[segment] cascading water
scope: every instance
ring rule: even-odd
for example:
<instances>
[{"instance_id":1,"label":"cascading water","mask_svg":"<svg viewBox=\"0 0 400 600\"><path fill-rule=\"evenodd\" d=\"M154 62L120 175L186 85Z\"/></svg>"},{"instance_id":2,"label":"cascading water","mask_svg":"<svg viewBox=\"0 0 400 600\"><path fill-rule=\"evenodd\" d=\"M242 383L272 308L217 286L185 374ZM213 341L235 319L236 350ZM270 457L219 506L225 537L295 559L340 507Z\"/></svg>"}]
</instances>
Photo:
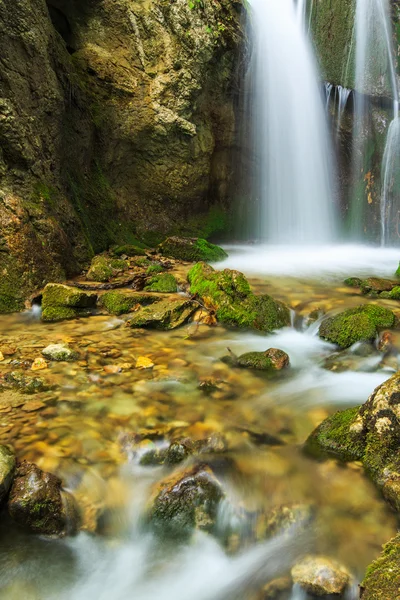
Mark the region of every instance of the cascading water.
<instances>
[{"instance_id":1,"label":"cascading water","mask_svg":"<svg viewBox=\"0 0 400 600\"><path fill-rule=\"evenodd\" d=\"M259 190L261 208L257 225L258 235L261 239L274 243L328 243L334 236L334 217L329 142L322 101L312 54L303 26L304 2L295 5L293 0L251 0L251 4L256 40L252 72L255 90L254 125L254 138L260 163Z\"/></svg>"},{"instance_id":2,"label":"cascading water","mask_svg":"<svg viewBox=\"0 0 400 600\"><path fill-rule=\"evenodd\" d=\"M365 157L368 153L366 147L367 141L368 122L370 115L369 96L384 96L393 98L393 119L388 130L381 170L381 178L382 182L380 211L381 227L381 244L386 244L388 240L388 224L394 218L398 201L395 191L396 173L400 167L399 153L400 144L399 99L395 66L390 15L390 8L388 0L357 0L355 20L356 53L355 60L355 85L357 93L355 97L355 106L353 164L353 180L355 184L355 190L359 189L360 175L368 185L367 177L368 165L365 164ZM360 235L362 230L363 197L357 191L353 194L352 227L353 234Z\"/></svg>"}]
</instances>

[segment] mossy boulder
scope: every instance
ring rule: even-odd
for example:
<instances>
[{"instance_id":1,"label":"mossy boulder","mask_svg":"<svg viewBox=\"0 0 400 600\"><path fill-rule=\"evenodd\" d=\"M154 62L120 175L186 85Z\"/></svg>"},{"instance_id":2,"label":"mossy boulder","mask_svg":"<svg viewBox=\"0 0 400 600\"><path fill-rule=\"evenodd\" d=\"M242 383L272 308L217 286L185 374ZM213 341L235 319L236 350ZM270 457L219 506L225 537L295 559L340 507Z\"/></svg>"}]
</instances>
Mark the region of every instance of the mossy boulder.
<instances>
[{"instance_id":1,"label":"mossy boulder","mask_svg":"<svg viewBox=\"0 0 400 600\"><path fill-rule=\"evenodd\" d=\"M381 298L385 298L395 300L400 300L400 286L395 286L388 292L382 292L380 295Z\"/></svg>"},{"instance_id":2,"label":"mossy boulder","mask_svg":"<svg viewBox=\"0 0 400 600\"><path fill-rule=\"evenodd\" d=\"M63 344L51 344L41 351L43 355L46 359L54 361L71 361L75 360L79 357L78 353L73 350L67 346Z\"/></svg>"},{"instance_id":3,"label":"mossy boulder","mask_svg":"<svg viewBox=\"0 0 400 600\"><path fill-rule=\"evenodd\" d=\"M349 277L344 280L344 284L350 287L360 287L363 280L357 277Z\"/></svg>"},{"instance_id":4,"label":"mossy boulder","mask_svg":"<svg viewBox=\"0 0 400 600\"><path fill-rule=\"evenodd\" d=\"M363 294L368 294L372 292L380 293L381 292L389 292L396 286L396 282L387 279L371 277L361 281L360 287Z\"/></svg>"},{"instance_id":5,"label":"mossy boulder","mask_svg":"<svg viewBox=\"0 0 400 600\"><path fill-rule=\"evenodd\" d=\"M167 257L189 262L205 261L206 262L215 262L223 260L229 255L219 246L212 244L201 238L191 238L169 237L158 247L160 253Z\"/></svg>"},{"instance_id":6,"label":"mossy boulder","mask_svg":"<svg viewBox=\"0 0 400 600\"><path fill-rule=\"evenodd\" d=\"M104 255L100 255L93 258L88 272L86 277L89 281L102 282L108 282L113 277L128 268L128 265L127 261L108 257Z\"/></svg>"},{"instance_id":7,"label":"mossy boulder","mask_svg":"<svg viewBox=\"0 0 400 600\"><path fill-rule=\"evenodd\" d=\"M217 318L221 323L235 327L253 329L268 332L286 326L290 324L290 313L287 306L267 295L256 295L252 293L249 283L243 274L237 271L226 269L222 271L217 271L203 261L193 266L187 275L190 285L190 293L198 298L209 307L214 309Z\"/></svg>"},{"instance_id":8,"label":"mossy boulder","mask_svg":"<svg viewBox=\"0 0 400 600\"><path fill-rule=\"evenodd\" d=\"M392 328L395 324L395 316L393 312L385 308L375 304L366 304L353 309L349 309L342 312L335 316L326 318L321 324L319 330L319 336L343 348L347 348L359 341L365 341L374 339L380 328Z\"/></svg>"},{"instance_id":9,"label":"mossy boulder","mask_svg":"<svg viewBox=\"0 0 400 600\"><path fill-rule=\"evenodd\" d=\"M238 366L244 368L248 368L270 372L276 372L288 367L290 362L289 357L284 351L275 348L271 348L264 352L252 352L246 353L238 357L237 362Z\"/></svg>"},{"instance_id":10,"label":"mossy boulder","mask_svg":"<svg viewBox=\"0 0 400 600\"><path fill-rule=\"evenodd\" d=\"M42 302L42 320L48 322L59 321L81 317L89 316L96 304L97 297L96 294L87 293L83 291L73 287L61 284L51 283L46 285L43 293Z\"/></svg>"},{"instance_id":11,"label":"mossy boulder","mask_svg":"<svg viewBox=\"0 0 400 600\"><path fill-rule=\"evenodd\" d=\"M177 290L177 282L175 278L172 274L166 273L161 273L163 274L156 275L149 280L144 289L144 290L149 292L168 293L175 293Z\"/></svg>"},{"instance_id":12,"label":"mossy boulder","mask_svg":"<svg viewBox=\"0 0 400 600\"><path fill-rule=\"evenodd\" d=\"M220 483L211 470L207 466L193 467L190 471L175 473L157 485L149 502L147 513L147 522L151 530L162 538L169 538L175 540L187 540L196 529L212 532L215 526L219 504L224 496L224 492Z\"/></svg>"},{"instance_id":13,"label":"mossy boulder","mask_svg":"<svg viewBox=\"0 0 400 600\"><path fill-rule=\"evenodd\" d=\"M0 504L6 496L11 486L15 470L16 464L15 454L6 446L0 445Z\"/></svg>"},{"instance_id":14,"label":"mossy boulder","mask_svg":"<svg viewBox=\"0 0 400 600\"><path fill-rule=\"evenodd\" d=\"M63 536L67 533L74 533L77 529L79 521L78 511L70 494L62 490L62 483L60 479L52 474L44 472L34 464L24 461L17 469L8 500L8 511L11 517L17 524L34 533L49 535ZM68 500L64 499L68 495Z\"/></svg>"},{"instance_id":15,"label":"mossy boulder","mask_svg":"<svg viewBox=\"0 0 400 600\"><path fill-rule=\"evenodd\" d=\"M20 372L16 371L8 372L4 377L6 385L25 394L32 394L44 391L47 389L45 382L42 378L36 377L31 377Z\"/></svg>"},{"instance_id":16,"label":"mossy boulder","mask_svg":"<svg viewBox=\"0 0 400 600\"><path fill-rule=\"evenodd\" d=\"M133 257L136 256L145 256L146 254L145 250L136 246L127 244L127 245L118 246L113 248L112 250L112 254L118 257L123 256Z\"/></svg>"},{"instance_id":17,"label":"mossy boulder","mask_svg":"<svg viewBox=\"0 0 400 600\"><path fill-rule=\"evenodd\" d=\"M139 311L135 312L129 322L131 327L146 327L158 329L169 330L177 328L184 324L194 313L198 307L194 302L184 299L172 300L168 299L158 302L146 307L142 307Z\"/></svg>"},{"instance_id":18,"label":"mossy boulder","mask_svg":"<svg viewBox=\"0 0 400 600\"><path fill-rule=\"evenodd\" d=\"M360 597L363 600L399 600L400 596L400 571L399 567L400 561L400 533L384 545L382 555L368 567L363 581L360 586Z\"/></svg>"},{"instance_id":19,"label":"mossy boulder","mask_svg":"<svg viewBox=\"0 0 400 600\"><path fill-rule=\"evenodd\" d=\"M109 314L118 315L126 314L130 312L139 305L148 305L161 300L160 296L127 291L110 291L99 296L99 306L105 309Z\"/></svg>"},{"instance_id":20,"label":"mossy boulder","mask_svg":"<svg viewBox=\"0 0 400 600\"><path fill-rule=\"evenodd\" d=\"M398 451L400 444L400 371L376 388L366 403L359 408L353 408L338 412L324 421L309 437L304 449L315 456L334 456L344 461L355 460L360 460L373 480L382 491L384 497L396 511L400 512L400 456Z\"/></svg>"}]
</instances>

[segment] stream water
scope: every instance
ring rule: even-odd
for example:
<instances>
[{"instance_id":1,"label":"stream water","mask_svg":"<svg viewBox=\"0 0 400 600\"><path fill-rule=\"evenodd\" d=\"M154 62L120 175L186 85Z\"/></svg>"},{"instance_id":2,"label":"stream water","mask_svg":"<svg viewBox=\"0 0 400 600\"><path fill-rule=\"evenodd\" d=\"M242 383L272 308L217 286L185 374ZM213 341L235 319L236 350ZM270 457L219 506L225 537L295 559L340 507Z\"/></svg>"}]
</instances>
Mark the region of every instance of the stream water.
<instances>
[{"instance_id":1,"label":"stream water","mask_svg":"<svg viewBox=\"0 0 400 600\"><path fill-rule=\"evenodd\" d=\"M1 318L0 345L6 359L0 363L0 374L23 366L51 342L66 341L81 354L79 362L54 364L39 373L54 389L34 396L41 404L32 408L32 396L8 406L0 401L0 443L13 443L19 457L34 461L43 469L59 474L85 511L86 530L73 539L53 540L27 535L2 518L0 541L0 597L5 600L104 600L152 600L157 598L183 600L265 599L261 589L268 582L286 574L299 557L311 552L335 557L351 570L355 581L347 598L358 598L357 584L382 545L396 532L396 520L357 463L342 465L334 460L319 463L303 455L302 444L316 425L337 409L364 402L375 387L391 375L397 364L387 363L376 350L366 354L355 348L343 355L317 337L317 324L307 319L314 310L327 313L366 301L355 289L343 286L343 275L386 275L394 272L398 262L397 250L328 247L309 256L284 248L232 247L225 266L236 267L248 274L254 290L285 300L293 310L293 325L268 336L194 324L172 332L131 330L119 319L101 316L55 324L42 324L33 313ZM198 533L188 545L166 545L142 530L141 517L153 485L170 471L164 467L142 467L124 440L136 432L147 432L161 439L203 438L216 432L225 435L228 445L227 460L215 465L228 497L219 514L220 526L235 518L232 505L255 515L283 506L302 505L310 510L313 518L305 530L294 530L267 540L254 536L244 544L227 549L207 533ZM254 372L229 367L220 360L228 346L234 353L278 347L289 353L292 368L274 381ZM150 357L155 368L143 371L134 368L138 356ZM219 383L209 395L199 389L199 382L211 379ZM279 597L294 600L305 600L304 592L294 589ZM100 533L92 533L94 520L101 511ZM119 373L109 372L112 365L123 365ZM384 300L385 304L398 311L397 302ZM281 444L270 443L269 435L279 439Z\"/></svg>"}]
</instances>

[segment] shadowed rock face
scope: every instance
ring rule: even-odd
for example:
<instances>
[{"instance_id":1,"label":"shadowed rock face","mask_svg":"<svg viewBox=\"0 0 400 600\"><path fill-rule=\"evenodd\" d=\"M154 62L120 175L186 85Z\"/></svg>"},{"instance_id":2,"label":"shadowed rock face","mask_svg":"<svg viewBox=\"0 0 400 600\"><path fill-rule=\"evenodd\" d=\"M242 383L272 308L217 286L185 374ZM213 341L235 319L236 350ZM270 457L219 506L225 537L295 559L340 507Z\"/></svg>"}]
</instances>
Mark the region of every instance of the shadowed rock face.
<instances>
[{"instance_id":1,"label":"shadowed rock face","mask_svg":"<svg viewBox=\"0 0 400 600\"><path fill-rule=\"evenodd\" d=\"M60 280L67 274L77 272L93 253L103 250L111 243L133 242L135 236L158 242L168 233L208 234L224 228L236 127L234 105L238 50L242 39L240 24L241 2L230 0L191 2L187 0L138 2L130 0L79 1L51 0L26 0L16 6L14 0L0 0L0 218L0 312L21 308L25 291L39 287L47 280Z\"/></svg>"}]
</instances>

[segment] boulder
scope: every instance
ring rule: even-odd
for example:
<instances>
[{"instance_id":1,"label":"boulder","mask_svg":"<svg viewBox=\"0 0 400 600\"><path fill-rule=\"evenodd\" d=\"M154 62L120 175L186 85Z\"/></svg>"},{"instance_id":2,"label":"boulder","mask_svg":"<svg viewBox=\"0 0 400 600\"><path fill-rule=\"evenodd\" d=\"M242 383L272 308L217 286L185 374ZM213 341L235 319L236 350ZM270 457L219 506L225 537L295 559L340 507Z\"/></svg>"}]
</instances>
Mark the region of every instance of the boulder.
<instances>
[{"instance_id":1,"label":"boulder","mask_svg":"<svg viewBox=\"0 0 400 600\"><path fill-rule=\"evenodd\" d=\"M112 254L118 257L123 256L133 257L136 256L145 256L146 254L145 250L134 245L125 244L127 245L116 246L112 248Z\"/></svg>"},{"instance_id":2,"label":"boulder","mask_svg":"<svg viewBox=\"0 0 400 600\"><path fill-rule=\"evenodd\" d=\"M350 277L344 280L344 284L350 287L360 287L363 280L357 277Z\"/></svg>"},{"instance_id":3,"label":"boulder","mask_svg":"<svg viewBox=\"0 0 400 600\"><path fill-rule=\"evenodd\" d=\"M16 464L15 456L13 452L6 446L0 445L0 503L4 500L11 486L15 470Z\"/></svg>"},{"instance_id":4,"label":"boulder","mask_svg":"<svg viewBox=\"0 0 400 600\"><path fill-rule=\"evenodd\" d=\"M396 511L400 512L400 458L398 450L400 442L400 371L376 388L366 403L360 407L351 408L338 412L321 423L306 441L305 450L315 456L334 456L344 461L357 460L361 461L374 482L379 486L385 498Z\"/></svg>"},{"instance_id":5,"label":"boulder","mask_svg":"<svg viewBox=\"0 0 400 600\"><path fill-rule=\"evenodd\" d=\"M130 291L110 291L99 296L99 306L105 309L109 314L118 315L126 314L130 312L139 305L147 305L161 300L160 296Z\"/></svg>"},{"instance_id":6,"label":"boulder","mask_svg":"<svg viewBox=\"0 0 400 600\"><path fill-rule=\"evenodd\" d=\"M189 538L195 529L199 529L211 532L215 526L219 504L224 496L224 492L220 483L208 466L197 466L188 471L175 473L157 485L149 502L147 513L147 522L151 530L161 537L177 540L184 540Z\"/></svg>"},{"instance_id":7,"label":"boulder","mask_svg":"<svg viewBox=\"0 0 400 600\"><path fill-rule=\"evenodd\" d=\"M238 357L237 362L238 366L245 368L250 368L270 372L279 371L289 366L290 362L289 357L284 351L275 348L271 348L264 352L252 352L246 353Z\"/></svg>"},{"instance_id":8,"label":"boulder","mask_svg":"<svg viewBox=\"0 0 400 600\"><path fill-rule=\"evenodd\" d=\"M97 298L96 294L87 293L76 288L61 284L51 283L46 286L43 293L42 302L42 320L47 322L58 321L88 316L92 313L92 309L95 307Z\"/></svg>"},{"instance_id":9,"label":"boulder","mask_svg":"<svg viewBox=\"0 0 400 600\"><path fill-rule=\"evenodd\" d=\"M171 466L181 463L190 456L195 456L201 454L212 454L225 452L227 448L227 444L225 438L217 433L208 438L194 441L188 438L173 442L168 446L158 446L148 440L142 440L137 447L133 446L132 451L140 456L139 463L146 466L163 465L167 465Z\"/></svg>"},{"instance_id":10,"label":"boulder","mask_svg":"<svg viewBox=\"0 0 400 600\"><path fill-rule=\"evenodd\" d=\"M177 328L187 322L191 316L196 311L197 307L195 303L187 299L183 298L176 300L165 300L152 304L151 306L143 307L138 311L133 314L129 322L131 327L146 327L158 329L169 330Z\"/></svg>"},{"instance_id":11,"label":"boulder","mask_svg":"<svg viewBox=\"0 0 400 600\"><path fill-rule=\"evenodd\" d=\"M203 261L193 266L188 275L191 294L199 298L209 308L215 310L216 317L221 323L235 327L253 329L268 332L286 326L290 324L290 313L287 306L267 295L256 295L252 293L249 283L242 273L232 270L217 271Z\"/></svg>"},{"instance_id":12,"label":"boulder","mask_svg":"<svg viewBox=\"0 0 400 600\"><path fill-rule=\"evenodd\" d=\"M145 287L144 290L148 292L169 293L173 293L177 292L177 282L175 278L172 274L167 273L163 273L154 276L150 278Z\"/></svg>"},{"instance_id":13,"label":"boulder","mask_svg":"<svg viewBox=\"0 0 400 600\"><path fill-rule=\"evenodd\" d=\"M400 535L397 535L384 546L381 556L370 565L367 569L365 577L360 586L360 597L363 600L395 600L399 598L400 582L400 572L399 568L400 560Z\"/></svg>"},{"instance_id":14,"label":"boulder","mask_svg":"<svg viewBox=\"0 0 400 600\"><path fill-rule=\"evenodd\" d=\"M390 292L397 284L397 282L381 278L371 277L361 281L360 286L361 290L363 294L367 294L373 292L379 293L382 292Z\"/></svg>"},{"instance_id":15,"label":"boulder","mask_svg":"<svg viewBox=\"0 0 400 600\"><path fill-rule=\"evenodd\" d=\"M375 304L366 304L358 307L346 310L332 317L329 317L323 320L319 329L319 336L343 348L347 348L359 341L365 341L374 339L378 333L379 329L388 328L395 326L395 316L393 312L385 308Z\"/></svg>"},{"instance_id":16,"label":"boulder","mask_svg":"<svg viewBox=\"0 0 400 600\"><path fill-rule=\"evenodd\" d=\"M12 519L19 525L35 533L60 536L76 532L79 522L78 512L72 496L68 493L62 490L62 483L60 479L52 474L44 472L34 464L24 461L17 469L14 481L12 485L8 502L8 511Z\"/></svg>"},{"instance_id":17,"label":"boulder","mask_svg":"<svg viewBox=\"0 0 400 600\"><path fill-rule=\"evenodd\" d=\"M43 349L42 352L46 359L56 361L71 361L76 360L79 356L75 351L71 349L67 346L63 344L51 344Z\"/></svg>"},{"instance_id":18,"label":"boulder","mask_svg":"<svg viewBox=\"0 0 400 600\"><path fill-rule=\"evenodd\" d=\"M212 244L201 238L191 238L169 237L164 242L159 245L158 249L161 254L167 257L183 261L192 262L204 261L207 262L215 262L223 260L228 257L227 253L219 246Z\"/></svg>"},{"instance_id":19,"label":"boulder","mask_svg":"<svg viewBox=\"0 0 400 600\"><path fill-rule=\"evenodd\" d=\"M350 574L341 564L334 560L326 557L316 556L307 556L294 566L291 571L293 581L299 585L302 589L316 597L341 597L350 581Z\"/></svg>"},{"instance_id":20,"label":"boulder","mask_svg":"<svg viewBox=\"0 0 400 600\"><path fill-rule=\"evenodd\" d=\"M86 277L89 281L102 282L108 282L110 279L126 269L130 265L124 260L111 258L104 255L100 255L93 258L88 272Z\"/></svg>"}]
</instances>

